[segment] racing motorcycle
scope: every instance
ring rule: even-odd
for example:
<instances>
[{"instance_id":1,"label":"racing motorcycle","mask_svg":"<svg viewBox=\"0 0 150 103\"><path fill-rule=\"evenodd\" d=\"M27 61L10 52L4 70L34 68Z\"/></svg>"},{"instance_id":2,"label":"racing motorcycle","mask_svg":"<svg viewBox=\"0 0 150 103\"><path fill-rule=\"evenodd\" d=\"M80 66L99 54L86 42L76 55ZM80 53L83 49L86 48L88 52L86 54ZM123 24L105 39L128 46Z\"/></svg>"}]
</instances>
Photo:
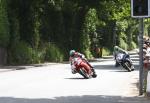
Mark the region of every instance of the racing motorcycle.
<instances>
[{"instance_id":1,"label":"racing motorcycle","mask_svg":"<svg viewBox=\"0 0 150 103\"><path fill-rule=\"evenodd\" d=\"M133 71L132 70L132 66L131 61L129 57L129 55L123 53L119 53L116 57L116 62L120 64L118 65L120 65L129 72Z\"/></svg>"},{"instance_id":2,"label":"racing motorcycle","mask_svg":"<svg viewBox=\"0 0 150 103\"><path fill-rule=\"evenodd\" d=\"M81 75L86 79L88 79L92 77L95 78L97 77L97 75L94 70L94 69L89 66L86 61L79 57L74 57L76 58L72 58L71 61L71 69L74 70Z\"/></svg>"}]
</instances>

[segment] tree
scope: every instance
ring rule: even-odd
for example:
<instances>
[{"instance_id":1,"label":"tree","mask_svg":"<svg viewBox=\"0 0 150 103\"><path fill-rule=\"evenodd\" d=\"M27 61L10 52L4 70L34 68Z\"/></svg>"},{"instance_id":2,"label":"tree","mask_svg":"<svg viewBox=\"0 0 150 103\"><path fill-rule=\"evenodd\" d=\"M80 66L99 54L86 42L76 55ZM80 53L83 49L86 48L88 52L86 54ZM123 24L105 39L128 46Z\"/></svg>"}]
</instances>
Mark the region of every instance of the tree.
<instances>
[{"instance_id":1,"label":"tree","mask_svg":"<svg viewBox=\"0 0 150 103\"><path fill-rule=\"evenodd\" d=\"M0 47L2 47L7 48L7 47L9 43L9 36L10 38L9 29L9 25L7 11L7 1L5 0L0 0Z\"/></svg>"}]
</instances>

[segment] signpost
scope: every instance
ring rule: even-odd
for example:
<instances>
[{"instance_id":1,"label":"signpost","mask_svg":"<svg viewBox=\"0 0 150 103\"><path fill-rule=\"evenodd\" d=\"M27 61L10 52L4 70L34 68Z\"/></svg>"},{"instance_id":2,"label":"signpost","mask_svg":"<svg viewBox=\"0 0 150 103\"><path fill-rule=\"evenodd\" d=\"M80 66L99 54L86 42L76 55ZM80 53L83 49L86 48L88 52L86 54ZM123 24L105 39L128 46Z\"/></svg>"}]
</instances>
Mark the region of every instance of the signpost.
<instances>
[{"instance_id":1,"label":"signpost","mask_svg":"<svg viewBox=\"0 0 150 103\"><path fill-rule=\"evenodd\" d=\"M131 16L134 18L141 18L150 17L150 0L131 0Z\"/></svg>"},{"instance_id":2,"label":"signpost","mask_svg":"<svg viewBox=\"0 0 150 103\"><path fill-rule=\"evenodd\" d=\"M143 93L143 86L144 88L143 83L143 78L144 80L143 76L144 78L143 73L143 37L144 25L143 18L140 18L139 21L139 59L140 57L139 64L139 95L142 95Z\"/></svg>"},{"instance_id":3,"label":"signpost","mask_svg":"<svg viewBox=\"0 0 150 103\"><path fill-rule=\"evenodd\" d=\"M140 50L139 57L140 61L139 62L139 95L142 95L143 93L143 78L144 80L143 75L143 42L144 26L144 18L149 17L150 17L150 0L131 0L131 16L134 18L138 18L139 20L139 52Z\"/></svg>"}]
</instances>

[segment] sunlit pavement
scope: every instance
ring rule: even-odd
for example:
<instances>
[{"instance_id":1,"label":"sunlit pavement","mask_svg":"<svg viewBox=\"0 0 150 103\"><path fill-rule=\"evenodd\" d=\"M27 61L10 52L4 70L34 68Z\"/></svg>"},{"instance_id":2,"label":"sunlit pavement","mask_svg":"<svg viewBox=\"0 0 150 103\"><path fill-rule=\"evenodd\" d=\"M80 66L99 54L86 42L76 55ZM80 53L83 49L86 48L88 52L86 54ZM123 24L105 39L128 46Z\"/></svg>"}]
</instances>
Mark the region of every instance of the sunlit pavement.
<instances>
[{"instance_id":1,"label":"sunlit pavement","mask_svg":"<svg viewBox=\"0 0 150 103\"><path fill-rule=\"evenodd\" d=\"M70 65L68 64L47 64L36 66L35 65L31 67L29 66L17 67L22 69L15 69L15 68L9 71L1 72L0 70L0 103L85 103L83 102L90 103L150 103L150 100L142 96L139 96L138 86L139 78L138 62L134 62L134 63L136 70L132 72L128 72L121 67L115 68L114 66L114 62L112 58L108 59L100 62L99 61L90 63L94 66L98 76L97 78L86 79L82 79L84 78L78 74L71 74Z\"/></svg>"},{"instance_id":2,"label":"sunlit pavement","mask_svg":"<svg viewBox=\"0 0 150 103\"><path fill-rule=\"evenodd\" d=\"M106 103L118 103L122 102L127 103L142 103L149 103L146 101L148 100L141 97L138 97L138 91L137 87L138 79L138 70L136 70L132 72L127 72L123 69L121 67L117 68L114 67L112 61L106 61L102 62L92 62L92 65L94 65L98 76L97 78L85 79L84 79L78 74L72 75L70 69L70 65L68 64L46 65L48 66L35 67L28 69L17 70L13 71L5 72L0 73L0 82L1 80L0 89L0 103L50 103L81 103L85 102L90 103L95 103L99 102Z\"/></svg>"}]
</instances>

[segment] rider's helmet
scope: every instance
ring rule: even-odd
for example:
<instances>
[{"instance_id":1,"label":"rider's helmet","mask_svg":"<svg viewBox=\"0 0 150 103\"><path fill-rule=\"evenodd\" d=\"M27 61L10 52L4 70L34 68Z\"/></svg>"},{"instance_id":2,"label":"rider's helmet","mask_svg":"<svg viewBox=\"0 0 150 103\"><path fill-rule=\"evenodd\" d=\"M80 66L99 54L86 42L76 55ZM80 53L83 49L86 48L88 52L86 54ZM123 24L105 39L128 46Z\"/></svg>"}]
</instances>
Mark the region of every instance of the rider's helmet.
<instances>
[{"instance_id":1,"label":"rider's helmet","mask_svg":"<svg viewBox=\"0 0 150 103\"><path fill-rule=\"evenodd\" d=\"M75 51L76 50L70 50L69 55L72 56L74 55Z\"/></svg>"},{"instance_id":2,"label":"rider's helmet","mask_svg":"<svg viewBox=\"0 0 150 103\"><path fill-rule=\"evenodd\" d=\"M114 49L114 51L118 51L119 47L117 46L115 46Z\"/></svg>"}]
</instances>

